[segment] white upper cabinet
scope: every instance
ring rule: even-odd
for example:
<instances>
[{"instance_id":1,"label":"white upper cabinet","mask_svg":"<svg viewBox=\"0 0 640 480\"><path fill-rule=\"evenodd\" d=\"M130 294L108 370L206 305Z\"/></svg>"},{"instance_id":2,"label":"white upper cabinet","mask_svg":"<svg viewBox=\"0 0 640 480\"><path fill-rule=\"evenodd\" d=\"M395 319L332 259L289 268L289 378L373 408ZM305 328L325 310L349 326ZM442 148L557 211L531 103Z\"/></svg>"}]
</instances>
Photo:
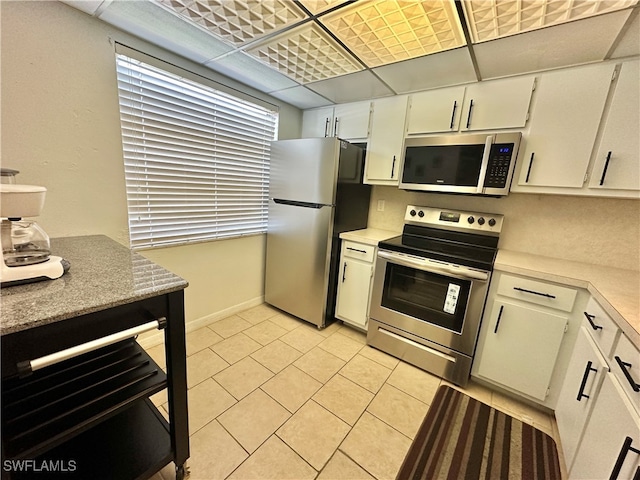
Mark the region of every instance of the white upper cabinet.
<instances>
[{"instance_id":1,"label":"white upper cabinet","mask_svg":"<svg viewBox=\"0 0 640 480\"><path fill-rule=\"evenodd\" d=\"M635 60L623 64L614 90L609 111L603 123L602 137L595 157L594 164L589 183L589 188L600 189L640 190L640 60Z\"/></svg>"},{"instance_id":2,"label":"white upper cabinet","mask_svg":"<svg viewBox=\"0 0 640 480\"><path fill-rule=\"evenodd\" d=\"M523 128L527 122L530 102L535 82L535 76L509 78L492 81L486 81L473 84L467 86L461 119L460 131L476 130L487 130L509 128Z\"/></svg>"},{"instance_id":3,"label":"white upper cabinet","mask_svg":"<svg viewBox=\"0 0 640 480\"><path fill-rule=\"evenodd\" d=\"M363 101L315 109L305 110L303 113L302 134L302 138L327 137L335 136L349 140L355 139L362 140L368 138L371 107L371 102L367 101Z\"/></svg>"},{"instance_id":4,"label":"white upper cabinet","mask_svg":"<svg viewBox=\"0 0 640 480\"><path fill-rule=\"evenodd\" d=\"M614 64L592 66L576 69L564 70L543 74L539 79L533 102L530 123L518 157L520 168L517 184L521 186L545 186L581 188L583 184L614 71ZM514 186L512 191L519 191Z\"/></svg>"},{"instance_id":5,"label":"white upper cabinet","mask_svg":"<svg viewBox=\"0 0 640 480\"><path fill-rule=\"evenodd\" d=\"M364 182L369 184L398 185L404 145L404 137L407 106L407 96L395 96L374 101L370 134L366 151L365 176Z\"/></svg>"},{"instance_id":6,"label":"white upper cabinet","mask_svg":"<svg viewBox=\"0 0 640 480\"><path fill-rule=\"evenodd\" d=\"M410 95L407 115L407 135L436 133L443 132L453 132L457 131L459 127L465 90L465 86L426 91Z\"/></svg>"}]
</instances>

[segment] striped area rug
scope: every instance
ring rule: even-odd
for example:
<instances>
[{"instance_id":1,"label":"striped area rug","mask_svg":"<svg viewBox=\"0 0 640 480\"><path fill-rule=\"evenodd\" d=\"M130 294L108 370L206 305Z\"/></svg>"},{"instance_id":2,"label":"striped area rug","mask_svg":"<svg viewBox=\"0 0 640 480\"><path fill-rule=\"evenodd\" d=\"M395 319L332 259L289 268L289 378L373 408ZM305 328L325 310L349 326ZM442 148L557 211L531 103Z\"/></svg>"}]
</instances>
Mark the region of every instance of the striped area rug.
<instances>
[{"instance_id":1,"label":"striped area rug","mask_svg":"<svg viewBox=\"0 0 640 480\"><path fill-rule=\"evenodd\" d=\"M466 395L448 386L440 386L425 418L414 439L397 476L397 480L414 479L432 480L437 479L487 479L560 480L561 476L556 444L553 439L543 432Z\"/></svg>"}]
</instances>

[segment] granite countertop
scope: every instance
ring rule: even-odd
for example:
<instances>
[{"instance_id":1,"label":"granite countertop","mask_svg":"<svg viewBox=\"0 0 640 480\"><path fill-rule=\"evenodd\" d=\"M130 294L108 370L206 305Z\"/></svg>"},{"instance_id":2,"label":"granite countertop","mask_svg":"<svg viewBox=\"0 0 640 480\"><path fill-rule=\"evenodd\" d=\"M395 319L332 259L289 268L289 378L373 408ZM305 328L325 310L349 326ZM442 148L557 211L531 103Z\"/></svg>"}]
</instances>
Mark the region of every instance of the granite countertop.
<instances>
[{"instance_id":1,"label":"granite countertop","mask_svg":"<svg viewBox=\"0 0 640 480\"><path fill-rule=\"evenodd\" d=\"M188 282L115 241L103 235L51 238L51 250L53 255L62 257L70 262L71 268L59 279L3 288L0 291L0 336L98 311L186 288Z\"/></svg>"},{"instance_id":2,"label":"granite countertop","mask_svg":"<svg viewBox=\"0 0 640 480\"><path fill-rule=\"evenodd\" d=\"M640 347L640 271L630 270L565 260L500 249L497 255L494 269L514 273L581 288L587 289L618 325L625 334L636 346Z\"/></svg>"},{"instance_id":3,"label":"granite countertop","mask_svg":"<svg viewBox=\"0 0 640 480\"><path fill-rule=\"evenodd\" d=\"M375 246L381 241L400 235L402 233L380 229L369 228L365 229L340 233L340 238L344 240L352 241Z\"/></svg>"}]
</instances>

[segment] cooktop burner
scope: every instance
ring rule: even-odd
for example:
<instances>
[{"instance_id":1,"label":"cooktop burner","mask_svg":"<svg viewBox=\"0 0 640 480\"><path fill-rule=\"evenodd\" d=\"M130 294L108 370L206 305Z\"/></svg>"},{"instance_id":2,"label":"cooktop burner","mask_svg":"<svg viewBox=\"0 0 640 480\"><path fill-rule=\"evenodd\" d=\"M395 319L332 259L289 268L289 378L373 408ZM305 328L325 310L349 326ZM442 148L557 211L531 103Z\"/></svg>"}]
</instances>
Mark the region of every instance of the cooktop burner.
<instances>
[{"instance_id":1,"label":"cooktop burner","mask_svg":"<svg viewBox=\"0 0 640 480\"><path fill-rule=\"evenodd\" d=\"M405 224L402 235L380 242L380 248L485 270L492 270L503 220L503 215L486 214L475 212L463 212L408 205L405 216Z\"/></svg>"}]
</instances>

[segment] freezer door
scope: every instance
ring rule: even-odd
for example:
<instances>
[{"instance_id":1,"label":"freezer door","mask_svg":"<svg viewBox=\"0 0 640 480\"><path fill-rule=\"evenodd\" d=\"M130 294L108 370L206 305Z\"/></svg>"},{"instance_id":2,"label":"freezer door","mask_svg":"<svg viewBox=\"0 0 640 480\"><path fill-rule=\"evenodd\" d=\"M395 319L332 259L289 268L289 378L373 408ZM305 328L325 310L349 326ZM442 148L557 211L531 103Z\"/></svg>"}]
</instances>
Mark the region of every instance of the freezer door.
<instances>
[{"instance_id":1,"label":"freezer door","mask_svg":"<svg viewBox=\"0 0 640 480\"><path fill-rule=\"evenodd\" d=\"M320 327L324 326L327 300L329 261L334 208L329 206L305 206L277 203L271 200L269 211L269 229L267 235L265 292L265 302Z\"/></svg>"},{"instance_id":2,"label":"freezer door","mask_svg":"<svg viewBox=\"0 0 640 480\"><path fill-rule=\"evenodd\" d=\"M342 142L336 138L331 138L318 138L285 140L272 142L271 147L270 174L270 198L291 200L322 204L333 205L335 200L335 189L337 178L339 151Z\"/></svg>"}]
</instances>

